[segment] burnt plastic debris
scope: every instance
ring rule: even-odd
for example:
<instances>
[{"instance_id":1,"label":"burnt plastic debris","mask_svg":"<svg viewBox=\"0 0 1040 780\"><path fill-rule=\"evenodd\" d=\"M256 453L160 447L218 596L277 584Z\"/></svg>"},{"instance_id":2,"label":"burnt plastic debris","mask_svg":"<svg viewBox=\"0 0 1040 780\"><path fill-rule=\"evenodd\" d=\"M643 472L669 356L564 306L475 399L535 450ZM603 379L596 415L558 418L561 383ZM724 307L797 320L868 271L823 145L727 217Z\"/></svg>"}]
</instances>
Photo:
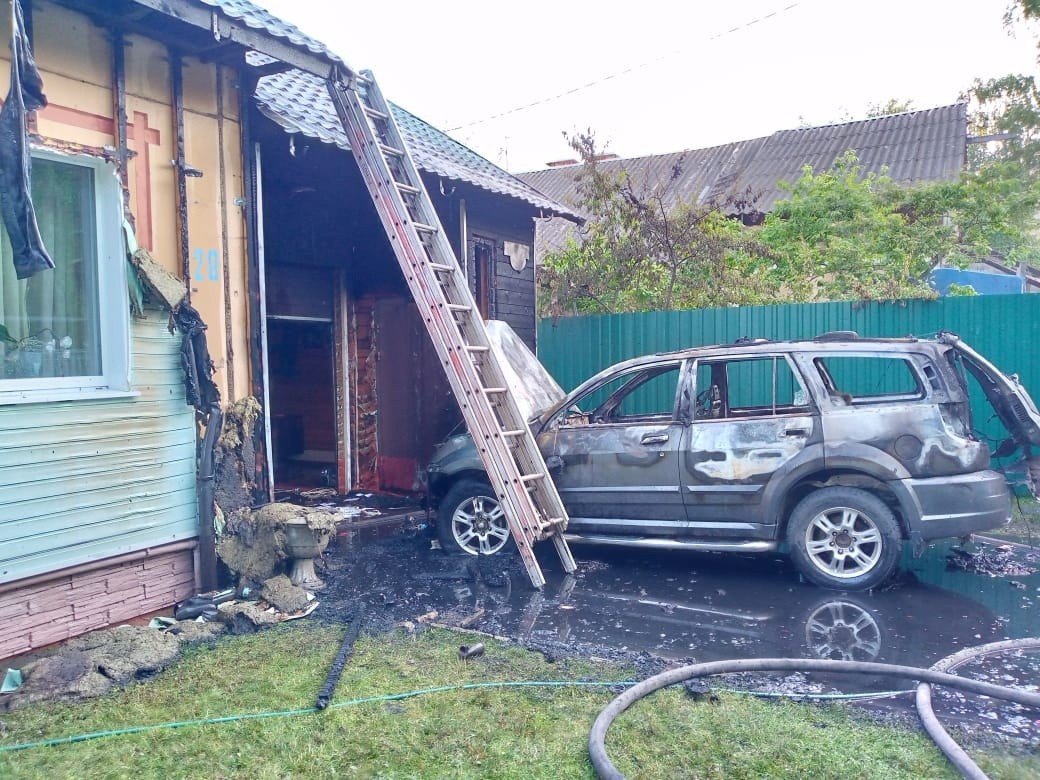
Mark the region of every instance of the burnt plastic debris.
<instances>
[{"instance_id":1,"label":"burnt plastic debris","mask_svg":"<svg viewBox=\"0 0 1040 780\"><path fill-rule=\"evenodd\" d=\"M177 604L174 611L174 616L178 621L185 620L191 620L201 617L207 620L215 620L218 615L217 605L233 598L236 593L234 589L199 594Z\"/></svg>"},{"instance_id":2,"label":"burnt plastic debris","mask_svg":"<svg viewBox=\"0 0 1040 780\"><path fill-rule=\"evenodd\" d=\"M359 634L363 624L366 605L360 602L353 611L352 622L344 638L336 657L331 666L325 682L317 697L316 704L317 709L323 710L328 707L340 678L344 667L352 652L354 644Z\"/></svg>"}]
</instances>

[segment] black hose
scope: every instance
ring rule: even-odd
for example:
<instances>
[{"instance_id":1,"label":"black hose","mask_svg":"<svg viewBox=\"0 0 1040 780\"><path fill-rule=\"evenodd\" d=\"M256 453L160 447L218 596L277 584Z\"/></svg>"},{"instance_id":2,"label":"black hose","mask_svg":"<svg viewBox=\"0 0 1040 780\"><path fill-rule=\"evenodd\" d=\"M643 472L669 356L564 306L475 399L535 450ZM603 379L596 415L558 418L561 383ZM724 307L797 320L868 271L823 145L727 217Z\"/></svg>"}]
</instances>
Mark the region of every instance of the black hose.
<instances>
[{"instance_id":1,"label":"black hose","mask_svg":"<svg viewBox=\"0 0 1040 780\"><path fill-rule=\"evenodd\" d=\"M931 690L929 684L922 682L917 686L915 704L923 726L934 742L967 780L988 780L986 775L955 740L942 727L931 706ZM934 671L949 672L977 657L1015 650L1040 650L1040 638L1022 638L1024 639L1005 640L962 650L939 661L931 667Z\"/></svg>"},{"instance_id":2,"label":"black hose","mask_svg":"<svg viewBox=\"0 0 1040 780\"><path fill-rule=\"evenodd\" d=\"M726 673L760 671L779 671L857 673L905 678L942 685L1034 707L1040 707L1040 693L1026 691L963 678L942 672L914 667L879 663L783 658L763 658L721 661L691 665L667 671L649 678L620 694L599 713L590 732L588 744L590 757L598 776L606 780L623 780L624 776L610 761L605 748L606 733L615 718L641 698L663 687L689 679Z\"/></svg>"},{"instance_id":3,"label":"black hose","mask_svg":"<svg viewBox=\"0 0 1040 780\"><path fill-rule=\"evenodd\" d=\"M360 632L364 620L365 604L359 603L353 612L352 621L342 642L336 657L331 666L324 684L319 692L316 702L316 707L320 710L327 708L341 676L344 667L353 649L354 644Z\"/></svg>"}]
</instances>

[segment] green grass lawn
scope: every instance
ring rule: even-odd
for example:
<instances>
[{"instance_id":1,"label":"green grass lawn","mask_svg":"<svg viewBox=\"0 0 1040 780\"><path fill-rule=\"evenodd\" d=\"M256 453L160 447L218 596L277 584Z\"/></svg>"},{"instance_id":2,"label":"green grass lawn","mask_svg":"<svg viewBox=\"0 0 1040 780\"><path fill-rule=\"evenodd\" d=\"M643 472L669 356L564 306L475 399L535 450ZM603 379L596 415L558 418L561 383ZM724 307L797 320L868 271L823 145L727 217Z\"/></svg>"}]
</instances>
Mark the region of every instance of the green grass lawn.
<instances>
[{"instance_id":1,"label":"green grass lawn","mask_svg":"<svg viewBox=\"0 0 1040 780\"><path fill-rule=\"evenodd\" d=\"M333 705L328 710L149 731L0 753L0 778L271 778L394 777L586 778L594 776L585 745L594 716L615 695L603 687L521 687L447 691L400 699L339 706L351 700L445 685L526 680L625 680L631 669L594 661L546 662L541 655L489 639L485 656L464 662L457 658L457 648L474 640L473 636L432 629L417 636L398 633L360 640L344 672ZM925 735L873 723L849 708L760 700L744 694L722 693L717 704L693 701L682 689L660 691L622 715L608 734L611 758L630 777L760 778L765 777L862 778L953 778L957 775ZM340 629L298 623L248 637L227 637L214 648L197 647L160 676L98 699L71 704L50 704L2 715L0 746L130 727L250 713L288 712L312 708L343 633ZM1040 777L1037 757L975 756L993 778Z\"/></svg>"}]
</instances>

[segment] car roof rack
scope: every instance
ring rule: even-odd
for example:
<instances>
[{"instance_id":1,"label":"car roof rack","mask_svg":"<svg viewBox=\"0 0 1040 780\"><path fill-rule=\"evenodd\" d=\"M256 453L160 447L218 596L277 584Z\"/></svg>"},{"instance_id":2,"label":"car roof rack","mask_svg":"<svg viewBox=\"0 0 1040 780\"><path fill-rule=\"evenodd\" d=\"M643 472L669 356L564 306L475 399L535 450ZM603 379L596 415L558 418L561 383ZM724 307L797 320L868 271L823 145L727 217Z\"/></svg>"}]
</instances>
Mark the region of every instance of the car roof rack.
<instances>
[{"instance_id":1,"label":"car roof rack","mask_svg":"<svg viewBox=\"0 0 1040 780\"><path fill-rule=\"evenodd\" d=\"M831 331L820 334L814 337L813 341L841 341L858 340L860 337L856 331Z\"/></svg>"}]
</instances>

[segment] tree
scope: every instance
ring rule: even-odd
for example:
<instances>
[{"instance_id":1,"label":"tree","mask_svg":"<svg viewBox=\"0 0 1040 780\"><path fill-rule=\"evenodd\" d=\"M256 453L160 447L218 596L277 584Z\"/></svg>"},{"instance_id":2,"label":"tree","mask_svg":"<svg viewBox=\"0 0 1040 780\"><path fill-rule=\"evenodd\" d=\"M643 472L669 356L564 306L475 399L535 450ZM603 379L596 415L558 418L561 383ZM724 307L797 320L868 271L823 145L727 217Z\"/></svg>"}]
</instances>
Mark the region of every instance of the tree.
<instances>
[{"instance_id":1,"label":"tree","mask_svg":"<svg viewBox=\"0 0 1040 780\"><path fill-rule=\"evenodd\" d=\"M912 193L900 187L885 174L863 173L855 153L850 151L838 159L830 170L815 173L808 165L797 182L780 184L790 195L777 202L761 228L760 239L771 248L775 261L771 271L776 285L786 287L796 300L883 299L934 296L925 278L934 261L950 244L953 229L944 224L936 197L926 197L924 189Z\"/></svg>"},{"instance_id":2,"label":"tree","mask_svg":"<svg viewBox=\"0 0 1040 780\"><path fill-rule=\"evenodd\" d=\"M625 174L603 169L593 133L589 132L567 138L584 163L577 176L578 205L589 217L579 240L571 240L562 250L549 255L538 273L542 314L614 312L666 308L696 308L760 302L769 295L766 278L767 253L751 232L727 216L726 209L744 209L750 204L732 199L723 204L677 201L670 189L681 173L681 160L667 182L639 187Z\"/></svg>"}]
</instances>

